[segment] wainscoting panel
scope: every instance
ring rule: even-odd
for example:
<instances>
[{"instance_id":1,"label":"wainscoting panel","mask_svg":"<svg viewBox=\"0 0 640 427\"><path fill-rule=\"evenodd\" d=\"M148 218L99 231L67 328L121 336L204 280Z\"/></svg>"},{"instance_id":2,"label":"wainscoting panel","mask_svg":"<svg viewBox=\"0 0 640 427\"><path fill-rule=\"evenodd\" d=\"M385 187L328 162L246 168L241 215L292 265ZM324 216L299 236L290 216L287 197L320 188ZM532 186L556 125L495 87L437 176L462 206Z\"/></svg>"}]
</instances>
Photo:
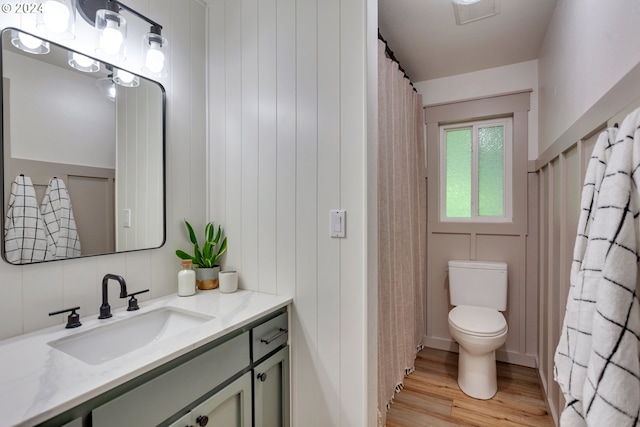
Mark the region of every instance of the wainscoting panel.
<instances>
[{"instance_id":1,"label":"wainscoting panel","mask_svg":"<svg viewBox=\"0 0 640 427\"><path fill-rule=\"evenodd\" d=\"M561 331L570 283L570 273L577 228L580 212L580 201L585 171L599 132L597 131L567 148L546 164L541 166L534 175L537 175L539 218L538 236L539 240L539 262L538 266L539 280L539 347L538 358L541 381L553 417L557 422L564 406L564 398L558 385L554 380L554 355Z\"/></svg>"},{"instance_id":2,"label":"wainscoting panel","mask_svg":"<svg viewBox=\"0 0 640 427\"><path fill-rule=\"evenodd\" d=\"M427 283L426 314L427 328L424 343L427 347L456 351L458 346L451 338L448 328L449 290L447 262L453 259L495 261L505 261L508 265L508 308L505 314L509 328L507 340L504 346L497 350L496 356L499 360L531 367L536 367L537 339L537 314L536 275L527 273L536 271L536 235L531 236L529 217L538 200L528 196L528 178L526 170L529 91L486 98L434 105L425 107L425 117L427 128L428 191L429 195L427 234ZM439 194L441 177L439 159L439 124L495 116L513 117L513 132L512 183L513 217L511 222L457 222L440 220Z\"/></svg>"}]
</instances>

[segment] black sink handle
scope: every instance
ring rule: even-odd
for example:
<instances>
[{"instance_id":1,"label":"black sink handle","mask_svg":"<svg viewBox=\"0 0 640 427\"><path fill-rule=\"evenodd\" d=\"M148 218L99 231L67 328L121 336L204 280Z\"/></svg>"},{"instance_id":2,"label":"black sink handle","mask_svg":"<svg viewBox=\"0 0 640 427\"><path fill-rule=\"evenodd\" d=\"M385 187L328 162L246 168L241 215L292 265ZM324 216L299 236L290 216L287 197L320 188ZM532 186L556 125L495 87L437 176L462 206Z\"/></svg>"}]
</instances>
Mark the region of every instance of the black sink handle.
<instances>
[{"instance_id":1,"label":"black sink handle","mask_svg":"<svg viewBox=\"0 0 640 427\"><path fill-rule=\"evenodd\" d=\"M78 305L77 307L69 308L49 313L49 316L51 316L68 312L71 312L68 317L67 320L66 328L75 328L81 326L80 317L76 310L79 310L80 308Z\"/></svg>"},{"instance_id":2,"label":"black sink handle","mask_svg":"<svg viewBox=\"0 0 640 427\"><path fill-rule=\"evenodd\" d=\"M130 298L128 305L127 311L134 311L139 309L138 302L135 296L142 293L149 292L149 289L145 289L147 290L144 290L128 294Z\"/></svg>"}]
</instances>

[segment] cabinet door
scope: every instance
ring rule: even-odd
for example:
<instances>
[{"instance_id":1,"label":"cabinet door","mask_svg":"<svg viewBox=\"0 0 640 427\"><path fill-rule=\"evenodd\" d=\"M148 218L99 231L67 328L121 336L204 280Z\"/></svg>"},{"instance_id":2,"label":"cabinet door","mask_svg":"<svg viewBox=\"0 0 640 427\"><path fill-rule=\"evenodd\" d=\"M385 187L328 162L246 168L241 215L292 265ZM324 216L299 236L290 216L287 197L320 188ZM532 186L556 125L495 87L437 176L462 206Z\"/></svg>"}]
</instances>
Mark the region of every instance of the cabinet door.
<instances>
[{"instance_id":1,"label":"cabinet door","mask_svg":"<svg viewBox=\"0 0 640 427\"><path fill-rule=\"evenodd\" d=\"M289 348L288 345L255 367L253 371L254 389L254 409L255 427L289 427Z\"/></svg>"},{"instance_id":2,"label":"cabinet door","mask_svg":"<svg viewBox=\"0 0 640 427\"><path fill-rule=\"evenodd\" d=\"M192 410L191 415L191 424L198 427L207 425L211 426L238 427L251 427L252 404L251 381L251 373L249 372L244 375L232 383Z\"/></svg>"},{"instance_id":3,"label":"cabinet door","mask_svg":"<svg viewBox=\"0 0 640 427\"><path fill-rule=\"evenodd\" d=\"M184 363L92 410L92 427L134 426L154 426L169 418L236 374L250 365L250 344L249 333L246 332Z\"/></svg>"},{"instance_id":4,"label":"cabinet door","mask_svg":"<svg viewBox=\"0 0 640 427\"><path fill-rule=\"evenodd\" d=\"M62 427L82 427L82 418L78 418L68 423L63 425Z\"/></svg>"},{"instance_id":5,"label":"cabinet door","mask_svg":"<svg viewBox=\"0 0 640 427\"><path fill-rule=\"evenodd\" d=\"M188 413L178 420L168 426L169 427L193 427L191 413Z\"/></svg>"}]
</instances>

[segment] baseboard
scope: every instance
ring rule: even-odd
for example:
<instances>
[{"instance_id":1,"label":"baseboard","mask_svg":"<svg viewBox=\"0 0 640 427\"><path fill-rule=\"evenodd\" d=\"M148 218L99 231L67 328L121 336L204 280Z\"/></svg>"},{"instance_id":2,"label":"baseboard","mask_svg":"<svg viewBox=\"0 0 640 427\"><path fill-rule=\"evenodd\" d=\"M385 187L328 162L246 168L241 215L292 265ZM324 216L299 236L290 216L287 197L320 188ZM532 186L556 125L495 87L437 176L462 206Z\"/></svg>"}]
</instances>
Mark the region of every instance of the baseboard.
<instances>
[{"instance_id":1,"label":"baseboard","mask_svg":"<svg viewBox=\"0 0 640 427\"><path fill-rule=\"evenodd\" d=\"M544 400L546 404L550 422L557 427L559 426L559 414L557 413L555 405L553 405L549 399L548 389L548 385L546 380L539 369L537 369L538 377L544 397ZM561 408L558 409L561 410Z\"/></svg>"},{"instance_id":2,"label":"baseboard","mask_svg":"<svg viewBox=\"0 0 640 427\"><path fill-rule=\"evenodd\" d=\"M512 352L502 349L498 349L496 352L496 360L507 363L533 368L537 368L537 361L535 355L528 355ZM423 345L426 347L458 353L458 344L454 341L442 338L430 337L425 336L423 339Z\"/></svg>"},{"instance_id":3,"label":"baseboard","mask_svg":"<svg viewBox=\"0 0 640 427\"><path fill-rule=\"evenodd\" d=\"M423 336L423 345L430 348L447 351L458 353L458 344L453 341L445 339Z\"/></svg>"}]
</instances>

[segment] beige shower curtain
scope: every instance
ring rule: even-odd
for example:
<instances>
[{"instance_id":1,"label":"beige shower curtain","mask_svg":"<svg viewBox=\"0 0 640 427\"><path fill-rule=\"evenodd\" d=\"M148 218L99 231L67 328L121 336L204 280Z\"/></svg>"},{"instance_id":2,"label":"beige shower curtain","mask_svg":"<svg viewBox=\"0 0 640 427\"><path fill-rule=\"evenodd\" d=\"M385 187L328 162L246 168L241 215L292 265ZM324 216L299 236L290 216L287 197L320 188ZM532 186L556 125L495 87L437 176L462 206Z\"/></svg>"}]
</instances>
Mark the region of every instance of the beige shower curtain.
<instances>
[{"instance_id":1,"label":"beige shower curtain","mask_svg":"<svg viewBox=\"0 0 640 427\"><path fill-rule=\"evenodd\" d=\"M378 306L378 405L380 426L385 424L387 410L394 396L402 387L404 376L412 372L416 355L420 348L425 331L424 310L426 231L426 182L424 174L424 126L422 97L414 91L396 62L391 61L385 54L385 43L379 40L378 58L379 100L378 213L378 279L379 283Z\"/></svg>"}]
</instances>

